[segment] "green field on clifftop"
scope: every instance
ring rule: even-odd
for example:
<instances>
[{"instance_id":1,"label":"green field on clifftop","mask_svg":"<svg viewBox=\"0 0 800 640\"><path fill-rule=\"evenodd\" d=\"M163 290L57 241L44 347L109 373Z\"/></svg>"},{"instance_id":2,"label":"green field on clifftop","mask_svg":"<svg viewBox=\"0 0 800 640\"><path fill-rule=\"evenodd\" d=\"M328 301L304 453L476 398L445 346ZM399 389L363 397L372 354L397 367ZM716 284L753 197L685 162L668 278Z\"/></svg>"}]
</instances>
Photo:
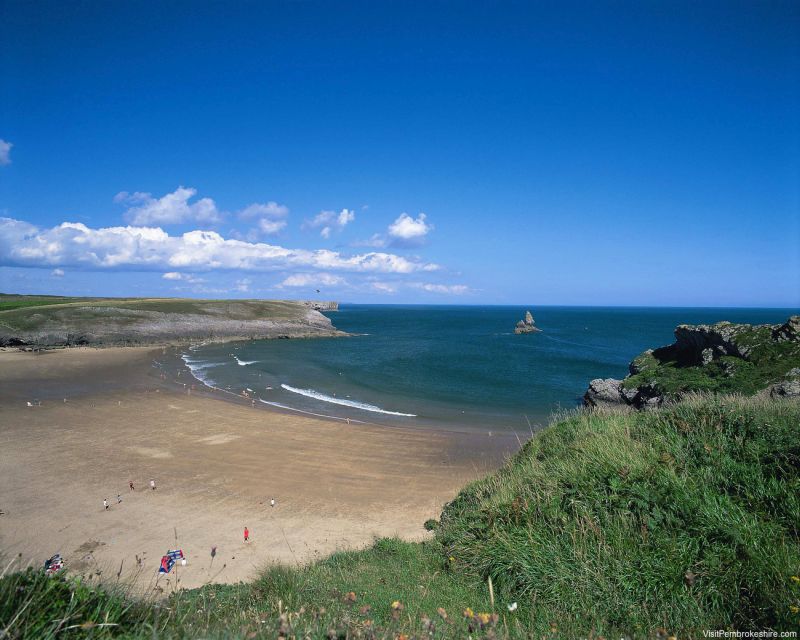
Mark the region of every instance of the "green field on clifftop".
<instances>
[{"instance_id":1,"label":"green field on clifftop","mask_svg":"<svg viewBox=\"0 0 800 640\"><path fill-rule=\"evenodd\" d=\"M305 303L297 301L263 300L209 300L186 298L84 298L40 296L23 296L0 294L0 344L56 345L68 343L81 344L95 344L94 336L111 336L110 343L140 342L148 337L146 329L135 335L136 326L160 324L164 327L177 326L178 321L196 325L200 322L232 321L243 323L254 321L289 322L304 323L309 308Z\"/></svg>"}]
</instances>

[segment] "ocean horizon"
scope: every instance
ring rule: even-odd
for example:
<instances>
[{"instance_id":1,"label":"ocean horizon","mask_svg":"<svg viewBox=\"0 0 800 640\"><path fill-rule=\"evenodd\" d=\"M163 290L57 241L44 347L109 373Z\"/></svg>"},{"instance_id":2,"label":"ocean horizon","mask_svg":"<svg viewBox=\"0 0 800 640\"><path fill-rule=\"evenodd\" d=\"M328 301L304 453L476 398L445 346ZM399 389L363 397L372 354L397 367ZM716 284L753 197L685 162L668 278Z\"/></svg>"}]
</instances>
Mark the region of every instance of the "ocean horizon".
<instances>
[{"instance_id":1,"label":"ocean horizon","mask_svg":"<svg viewBox=\"0 0 800 640\"><path fill-rule=\"evenodd\" d=\"M674 307L615 307L471 305L399 305L342 303L338 311L325 313L349 337L305 340L263 340L194 346L181 356L196 378L205 384L238 394L246 390L257 402L296 412L342 420L429 428L457 428L486 431L525 431L543 426L555 412L580 406L582 396L592 378L625 377L628 363L642 351L674 342L673 331L678 324L705 324L725 320L748 324L780 323L799 310L790 308ZM530 309L540 333L514 335L514 327Z\"/></svg>"}]
</instances>

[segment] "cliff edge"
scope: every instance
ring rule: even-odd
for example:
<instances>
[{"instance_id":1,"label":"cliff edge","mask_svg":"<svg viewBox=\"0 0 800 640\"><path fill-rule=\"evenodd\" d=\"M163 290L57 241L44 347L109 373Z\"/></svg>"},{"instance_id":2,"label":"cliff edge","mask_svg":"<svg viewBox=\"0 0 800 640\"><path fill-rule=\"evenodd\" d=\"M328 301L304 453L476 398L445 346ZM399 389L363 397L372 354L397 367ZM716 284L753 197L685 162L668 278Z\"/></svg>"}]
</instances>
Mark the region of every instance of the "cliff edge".
<instances>
[{"instance_id":1,"label":"cliff edge","mask_svg":"<svg viewBox=\"0 0 800 640\"><path fill-rule=\"evenodd\" d=\"M622 380L610 378L592 380L582 399L585 406L630 406L641 410L659 406L666 400L679 400L684 393L695 391L749 394L765 393L774 398L800 397L800 316L792 316L785 323L778 325L753 325L722 322L711 325L680 325L675 330L676 341L671 345L645 351L630 362L628 375Z\"/></svg>"}]
</instances>

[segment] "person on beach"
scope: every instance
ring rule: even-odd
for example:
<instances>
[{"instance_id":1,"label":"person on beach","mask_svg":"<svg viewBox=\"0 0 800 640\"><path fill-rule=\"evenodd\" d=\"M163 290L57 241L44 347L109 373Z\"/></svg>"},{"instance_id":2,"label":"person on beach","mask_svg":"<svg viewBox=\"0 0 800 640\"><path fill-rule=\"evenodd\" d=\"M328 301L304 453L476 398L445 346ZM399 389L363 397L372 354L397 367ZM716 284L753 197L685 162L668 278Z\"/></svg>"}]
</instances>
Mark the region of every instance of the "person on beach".
<instances>
[{"instance_id":1,"label":"person on beach","mask_svg":"<svg viewBox=\"0 0 800 640\"><path fill-rule=\"evenodd\" d=\"M109 508L109 504L107 500L107 499L104 498L103 501L103 505L105 510L108 510Z\"/></svg>"},{"instance_id":2,"label":"person on beach","mask_svg":"<svg viewBox=\"0 0 800 640\"><path fill-rule=\"evenodd\" d=\"M156 484L154 479L150 479L150 484L151 490L155 491L156 489Z\"/></svg>"},{"instance_id":3,"label":"person on beach","mask_svg":"<svg viewBox=\"0 0 800 640\"><path fill-rule=\"evenodd\" d=\"M117 503L120 504L121 504L122 500L121 494L118 494L117 497Z\"/></svg>"},{"instance_id":4,"label":"person on beach","mask_svg":"<svg viewBox=\"0 0 800 640\"><path fill-rule=\"evenodd\" d=\"M248 542L249 540L249 530L246 525L244 528L244 542Z\"/></svg>"},{"instance_id":5,"label":"person on beach","mask_svg":"<svg viewBox=\"0 0 800 640\"><path fill-rule=\"evenodd\" d=\"M270 506L273 507L275 506L275 500L273 497L270 501Z\"/></svg>"},{"instance_id":6,"label":"person on beach","mask_svg":"<svg viewBox=\"0 0 800 640\"><path fill-rule=\"evenodd\" d=\"M134 484L132 480L129 482L130 491L135 491Z\"/></svg>"}]
</instances>

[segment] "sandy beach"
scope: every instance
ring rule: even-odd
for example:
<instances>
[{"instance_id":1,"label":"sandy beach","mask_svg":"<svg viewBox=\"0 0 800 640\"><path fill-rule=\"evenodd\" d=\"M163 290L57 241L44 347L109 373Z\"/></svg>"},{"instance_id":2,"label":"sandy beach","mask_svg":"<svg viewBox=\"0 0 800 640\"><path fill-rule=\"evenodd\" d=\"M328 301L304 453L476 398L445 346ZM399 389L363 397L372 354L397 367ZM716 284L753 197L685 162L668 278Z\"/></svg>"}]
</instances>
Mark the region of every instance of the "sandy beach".
<instances>
[{"instance_id":1,"label":"sandy beach","mask_svg":"<svg viewBox=\"0 0 800 640\"><path fill-rule=\"evenodd\" d=\"M0 351L0 548L5 562L39 565L54 553L61 553L72 571L101 578L134 580L141 589L154 587L160 558L168 549L183 548L189 562L178 573L179 586L190 588L212 581L230 583L255 577L259 569L271 563L304 563L338 550L367 546L375 537L396 535L409 540L424 539L423 521L438 517L442 506L466 483L497 467L518 446L515 437L340 423L250 406L247 401L224 401L190 388L193 381L177 367L160 370L152 365L167 360L162 349L143 348L58 350L38 354ZM164 591L174 589L174 574L157 582ZM244 526L250 529L251 542L243 542ZM152 477L158 488L153 492L147 484ZM211 547L218 549L212 563Z\"/></svg>"}]
</instances>

